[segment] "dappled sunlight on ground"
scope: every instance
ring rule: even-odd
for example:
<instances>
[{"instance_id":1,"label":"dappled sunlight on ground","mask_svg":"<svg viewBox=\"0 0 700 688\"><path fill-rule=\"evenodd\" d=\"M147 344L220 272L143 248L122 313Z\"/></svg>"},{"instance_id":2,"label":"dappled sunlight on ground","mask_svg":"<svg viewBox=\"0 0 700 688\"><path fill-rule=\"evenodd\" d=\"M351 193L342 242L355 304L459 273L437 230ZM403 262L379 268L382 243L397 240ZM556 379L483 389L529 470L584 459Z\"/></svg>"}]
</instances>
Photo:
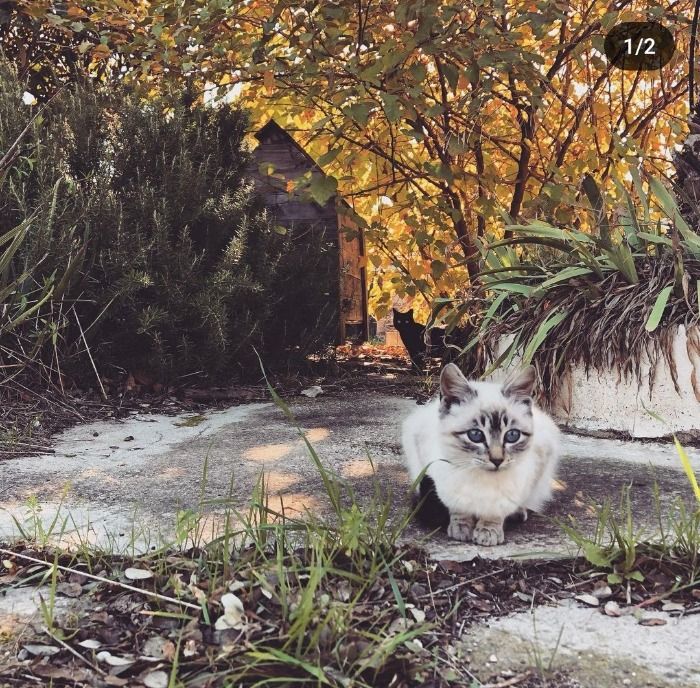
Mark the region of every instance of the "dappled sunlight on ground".
<instances>
[{"instance_id":1,"label":"dappled sunlight on ground","mask_svg":"<svg viewBox=\"0 0 700 688\"><path fill-rule=\"evenodd\" d=\"M0 501L0 508L10 508L13 506L24 506L27 501L33 498L37 498L42 501L47 500L54 500L59 501L67 496L73 489L72 483L65 481L45 482L38 486L33 486L19 487L14 490L12 500L4 501Z\"/></svg>"},{"instance_id":2,"label":"dappled sunlight on ground","mask_svg":"<svg viewBox=\"0 0 700 688\"><path fill-rule=\"evenodd\" d=\"M258 445L247 449L243 452L242 458L260 462L272 461L276 461L283 458L288 455L293 451L302 449L306 452L306 447L304 442L301 438L294 442L267 444ZM330 435L330 431L326 428L312 428L304 431L304 435L310 443L318 443L327 439Z\"/></svg>"},{"instance_id":3,"label":"dappled sunlight on ground","mask_svg":"<svg viewBox=\"0 0 700 688\"><path fill-rule=\"evenodd\" d=\"M296 444L288 443L280 443L278 444L272 444L260 445L246 449L243 453L243 458L255 461L275 461L282 458L291 452L294 448Z\"/></svg>"},{"instance_id":4,"label":"dappled sunlight on ground","mask_svg":"<svg viewBox=\"0 0 700 688\"><path fill-rule=\"evenodd\" d=\"M157 477L160 479L164 479L177 478L182 477L186 475L185 469L178 467L170 467L160 471Z\"/></svg>"},{"instance_id":5,"label":"dappled sunlight on ground","mask_svg":"<svg viewBox=\"0 0 700 688\"><path fill-rule=\"evenodd\" d=\"M299 492L281 494L274 497L270 496L269 507L283 512L288 516L299 516L303 514L307 511L320 511L320 502L315 496Z\"/></svg>"},{"instance_id":6,"label":"dappled sunlight on ground","mask_svg":"<svg viewBox=\"0 0 700 688\"><path fill-rule=\"evenodd\" d=\"M375 476L375 469L372 464L368 459L358 458L360 459L353 459L342 466L341 473L344 478L365 478Z\"/></svg>"},{"instance_id":7,"label":"dappled sunlight on ground","mask_svg":"<svg viewBox=\"0 0 700 688\"><path fill-rule=\"evenodd\" d=\"M320 442L328 438L330 434L329 428L314 428L304 431L305 436L309 442Z\"/></svg>"},{"instance_id":8,"label":"dappled sunlight on ground","mask_svg":"<svg viewBox=\"0 0 700 688\"><path fill-rule=\"evenodd\" d=\"M267 487L270 492L278 492L287 488L295 483L299 481L299 476L291 473L270 472L265 474L265 482Z\"/></svg>"}]
</instances>

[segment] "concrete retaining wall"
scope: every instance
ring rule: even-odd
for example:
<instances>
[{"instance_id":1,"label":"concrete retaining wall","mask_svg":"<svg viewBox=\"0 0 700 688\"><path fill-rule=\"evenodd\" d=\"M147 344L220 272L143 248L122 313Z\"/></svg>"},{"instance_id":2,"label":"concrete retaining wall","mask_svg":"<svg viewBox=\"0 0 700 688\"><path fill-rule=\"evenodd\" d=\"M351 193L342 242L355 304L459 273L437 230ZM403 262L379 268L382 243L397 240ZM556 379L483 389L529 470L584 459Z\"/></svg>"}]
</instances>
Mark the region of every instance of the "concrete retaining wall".
<instances>
[{"instance_id":1,"label":"concrete retaining wall","mask_svg":"<svg viewBox=\"0 0 700 688\"><path fill-rule=\"evenodd\" d=\"M700 440L700 328L694 327L688 331L681 325L673 339L673 360L675 364L679 391L675 390L667 361L663 357L657 362L651 394L649 388L649 361L645 358L642 362L642 377L641 386L635 375L625 380L616 371L598 372L592 369L587 375L582 366L573 365L564 376L557 397L551 403L550 411L559 423L574 431L623 433L633 438L656 438L669 435L671 431L683 436ZM666 424L659 422L646 412L645 407L665 420Z\"/></svg>"}]
</instances>

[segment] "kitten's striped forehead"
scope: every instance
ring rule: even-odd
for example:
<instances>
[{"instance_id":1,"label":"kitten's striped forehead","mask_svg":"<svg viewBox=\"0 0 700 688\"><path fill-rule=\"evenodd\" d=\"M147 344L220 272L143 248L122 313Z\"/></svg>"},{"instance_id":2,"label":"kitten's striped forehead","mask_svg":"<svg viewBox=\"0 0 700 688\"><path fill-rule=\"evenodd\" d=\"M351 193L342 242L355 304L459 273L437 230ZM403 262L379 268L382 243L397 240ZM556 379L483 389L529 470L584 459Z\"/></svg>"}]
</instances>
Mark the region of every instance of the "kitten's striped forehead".
<instances>
[{"instance_id":1,"label":"kitten's striped forehead","mask_svg":"<svg viewBox=\"0 0 700 688\"><path fill-rule=\"evenodd\" d=\"M477 393L470 403L455 406L453 412L456 419L461 417L463 421L469 419L474 426L490 432L497 433L504 431L510 427L530 423L532 416L532 409L530 401L511 399L504 397L497 399L484 399L481 394Z\"/></svg>"},{"instance_id":2,"label":"kitten's striped forehead","mask_svg":"<svg viewBox=\"0 0 700 688\"><path fill-rule=\"evenodd\" d=\"M508 426L512 419L508 417L508 412L505 410L493 410L482 412L478 417L478 424L485 429L497 430Z\"/></svg>"}]
</instances>

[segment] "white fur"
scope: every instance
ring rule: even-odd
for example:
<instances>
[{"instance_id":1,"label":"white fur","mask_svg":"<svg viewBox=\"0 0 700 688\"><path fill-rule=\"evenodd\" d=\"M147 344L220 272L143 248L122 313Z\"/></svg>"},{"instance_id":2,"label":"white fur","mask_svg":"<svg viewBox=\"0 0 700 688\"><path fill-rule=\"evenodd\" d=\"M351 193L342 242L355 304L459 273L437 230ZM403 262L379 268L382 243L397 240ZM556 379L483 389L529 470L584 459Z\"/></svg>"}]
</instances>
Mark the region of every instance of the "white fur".
<instances>
[{"instance_id":1,"label":"white fur","mask_svg":"<svg viewBox=\"0 0 700 688\"><path fill-rule=\"evenodd\" d=\"M497 471L484 454L466 452L452 433L464 431L465 420L483 412L505 409L515 417L513 400L504 394L503 386L497 383L468 381L468 386L477 394L456 404L441 415L441 400L437 398L412 413L403 423L402 442L410 478L414 483L424 469L434 482L436 493L451 513L450 536L463 540L473 539L482 544L496 544L503 541L502 528L503 520L511 514L528 509L539 511L551 496L551 487L559 456L559 430L548 415L533 405L531 415L527 406L518 405L524 412L516 425L531 433L529 446L511 459L507 457ZM489 525L500 523L500 536L482 532L480 521Z\"/></svg>"}]
</instances>

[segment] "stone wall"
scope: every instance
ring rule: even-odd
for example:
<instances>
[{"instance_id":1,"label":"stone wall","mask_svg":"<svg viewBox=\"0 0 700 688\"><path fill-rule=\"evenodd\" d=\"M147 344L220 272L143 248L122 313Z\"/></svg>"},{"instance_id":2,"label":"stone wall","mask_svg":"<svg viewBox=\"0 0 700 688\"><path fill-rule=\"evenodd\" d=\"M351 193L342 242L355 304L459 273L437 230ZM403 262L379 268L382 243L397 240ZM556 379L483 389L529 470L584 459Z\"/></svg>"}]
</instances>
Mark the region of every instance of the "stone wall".
<instances>
[{"instance_id":1,"label":"stone wall","mask_svg":"<svg viewBox=\"0 0 700 688\"><path fill-rule=\"evenodd\" d=\"M681 325L673 339L672 359L675 366L679 391L674 388L668 362L662 357L658 360L650 391L649 376L650 362L643 359L641 384L635 375L625 379L615 370L600 372L591 369L587 374L582 365L573 365L564 376L556 398L551 401L549 410L560 424L573 431L607 434L620 434L635 438L656 438L667 436L672 432L684 438L700 440L700 328L694 327L688 331ZM647 410L664 419L663 423L650 416ZM502 351L509 342L505 339Z\"/></svg>"}]
</instances>

